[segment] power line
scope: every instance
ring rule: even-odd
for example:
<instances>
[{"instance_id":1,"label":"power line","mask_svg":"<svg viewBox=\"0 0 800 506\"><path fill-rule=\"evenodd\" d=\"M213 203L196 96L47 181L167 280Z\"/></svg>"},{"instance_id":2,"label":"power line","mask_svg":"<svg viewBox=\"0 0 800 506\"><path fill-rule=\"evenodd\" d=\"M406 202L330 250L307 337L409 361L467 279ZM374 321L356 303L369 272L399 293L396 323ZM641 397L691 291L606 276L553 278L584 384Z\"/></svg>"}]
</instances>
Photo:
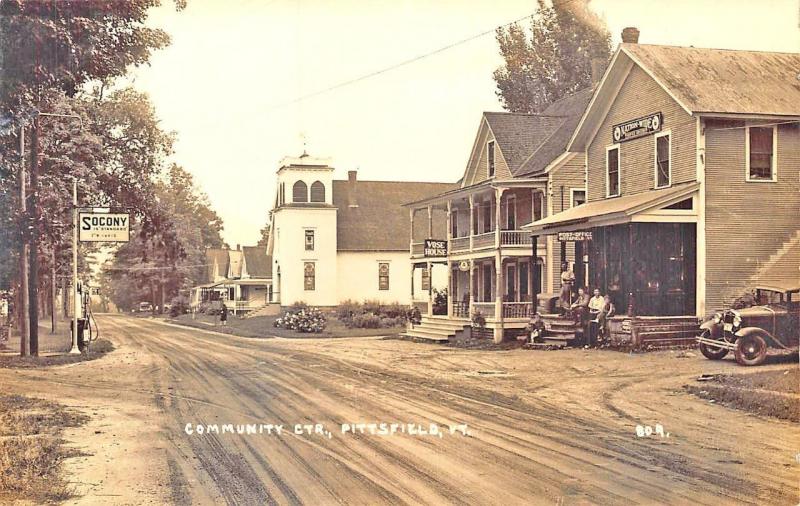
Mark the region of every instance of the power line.
<instances>
[{"instance_id":1,"label":"power line","mask_svg":"<svg viewBox=\"0 0 800 506\"><path fill-rule=\"evenodd\" d=\"M495 32L499 29L504 28L533 16L535 12L485 31L447 45L432 51L381 69L331 86L270 107L267 112L300 102L319 95L365 80L413 63L482 37ZM569 0L565 3L569 3L576 0Z\"/></svg>"}]
</instances>

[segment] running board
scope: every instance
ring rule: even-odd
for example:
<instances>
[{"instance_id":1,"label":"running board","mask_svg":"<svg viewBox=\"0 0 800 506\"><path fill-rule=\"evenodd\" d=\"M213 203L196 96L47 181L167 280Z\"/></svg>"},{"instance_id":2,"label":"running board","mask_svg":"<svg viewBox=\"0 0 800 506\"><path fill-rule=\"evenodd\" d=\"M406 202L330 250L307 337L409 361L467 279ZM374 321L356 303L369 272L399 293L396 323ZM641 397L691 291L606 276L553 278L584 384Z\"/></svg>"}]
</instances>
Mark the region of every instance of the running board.
<instances>
[{"instance_id":1,"label":"running board","mask_svg":"<svg viewBox=\"0 0 800 506\"><path fill-rule=\"evenodd\" d=\"M718 348L722 348L735 351L736 349L736 344L725 341L716 340L708 338L698 336L695 340L699 343L704 344Z\"/></svg>"}]
</instances>

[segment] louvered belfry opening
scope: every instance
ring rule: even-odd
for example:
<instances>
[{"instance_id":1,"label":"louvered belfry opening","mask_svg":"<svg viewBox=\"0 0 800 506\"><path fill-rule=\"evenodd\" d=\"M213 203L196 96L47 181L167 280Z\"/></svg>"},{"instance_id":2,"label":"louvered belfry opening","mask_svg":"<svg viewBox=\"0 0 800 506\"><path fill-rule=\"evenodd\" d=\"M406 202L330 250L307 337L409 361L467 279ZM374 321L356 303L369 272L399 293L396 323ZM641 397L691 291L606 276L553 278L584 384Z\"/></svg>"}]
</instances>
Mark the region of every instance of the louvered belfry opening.
<instances>
[{"instance_id":1,"label":"louvered belfry opening","mask_svg":"<svg viewBox=\"0 0 800 506\"><path fill-rule=\"evenodd\" d=\"M311 202L324 203L325 201L325 187L323 183L319 181L315 181L311 186L310 193Z\"/></svg>"},{"instance_id":2,"label":"louvered belfry opening","mask_svg":"<svg viewBox=\"0 0 800 506\"><path fill-rule=\"evenodd\" d=\"M299 203L308 202L308 188L306 184L302 181L296 181L293 186L293 203Z\"/></svg>"}]
</instances>

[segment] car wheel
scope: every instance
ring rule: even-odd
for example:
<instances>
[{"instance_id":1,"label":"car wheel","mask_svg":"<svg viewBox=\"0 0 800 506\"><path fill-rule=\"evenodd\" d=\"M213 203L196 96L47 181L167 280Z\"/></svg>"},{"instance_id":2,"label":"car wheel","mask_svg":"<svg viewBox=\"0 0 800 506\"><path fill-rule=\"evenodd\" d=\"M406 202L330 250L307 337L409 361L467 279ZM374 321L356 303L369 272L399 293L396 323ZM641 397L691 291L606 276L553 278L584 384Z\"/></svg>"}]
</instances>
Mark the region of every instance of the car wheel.
<instances>
[{"instance_id":1,"label":"car wheel","mask_svg":"<svg viewBox=\"0 0 800 506\"><path fill-rule=\"evenodd\" d=\"M728 354L729 350L725 348L717 347L705 344L706 343L700 343L699 346L700 351L707 359L714 360L720 360L724 358ZM701 337L706 338L711 338L710 331L706 329L702 331Z\"/></svg>"},{"instance_id":2,"label":"car wheel","mask_svg":"<svg viewBox=\"0 0 800 506\"><path fill-rule=\"evenodd\" d=\"M758 365L764 362L767 352L767 344L761 335L757 334L750 334L737 339L736 344L735 357L738 364L751 366Z\"/></svg>"}]
</instances>

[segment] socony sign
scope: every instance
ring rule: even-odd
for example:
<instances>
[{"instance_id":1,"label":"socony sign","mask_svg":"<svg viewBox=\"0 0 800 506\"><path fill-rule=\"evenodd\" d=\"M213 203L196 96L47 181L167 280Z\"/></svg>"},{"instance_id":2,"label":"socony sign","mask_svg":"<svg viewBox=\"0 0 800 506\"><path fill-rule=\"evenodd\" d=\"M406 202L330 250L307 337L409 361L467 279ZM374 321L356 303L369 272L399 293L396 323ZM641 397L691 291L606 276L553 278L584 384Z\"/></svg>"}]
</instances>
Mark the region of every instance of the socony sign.
<instances>
[{"instance_id":1,"label":"socony sign","mask_svg":"<svg viewBox=\"0 0 800 506\"><path fill-rule=\"evenodd\" d=\"M125 213L114 214L110 213L79 213L79 240L82 242L129 242L130 220L129 214Z\"/></svg>"}]
</instances>

